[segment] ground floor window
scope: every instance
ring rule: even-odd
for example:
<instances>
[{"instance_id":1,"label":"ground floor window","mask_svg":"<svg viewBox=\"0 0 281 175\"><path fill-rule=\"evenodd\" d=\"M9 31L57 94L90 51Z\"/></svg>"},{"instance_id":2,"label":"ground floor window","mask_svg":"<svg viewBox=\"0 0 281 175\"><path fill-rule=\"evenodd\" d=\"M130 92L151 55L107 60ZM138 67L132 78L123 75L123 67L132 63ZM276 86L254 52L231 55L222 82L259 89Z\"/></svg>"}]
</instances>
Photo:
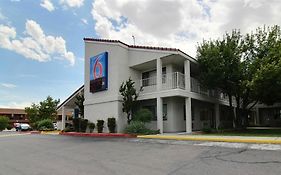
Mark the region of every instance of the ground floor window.
<instances>
[{"instance_id":1,"label":"ground floor window","mask_svg":"<svg viewBox=\"0 0 281 175\"><path fill-rule=\"evenodd\" d=\"M157 109L156 105L146 105L148 106L144 106L142 107L151 111L153 116L152 119L152 121L157 121ZM163 104L163 120L166 121L167 119L167 104Z\"/></svg>"}]
</instances>

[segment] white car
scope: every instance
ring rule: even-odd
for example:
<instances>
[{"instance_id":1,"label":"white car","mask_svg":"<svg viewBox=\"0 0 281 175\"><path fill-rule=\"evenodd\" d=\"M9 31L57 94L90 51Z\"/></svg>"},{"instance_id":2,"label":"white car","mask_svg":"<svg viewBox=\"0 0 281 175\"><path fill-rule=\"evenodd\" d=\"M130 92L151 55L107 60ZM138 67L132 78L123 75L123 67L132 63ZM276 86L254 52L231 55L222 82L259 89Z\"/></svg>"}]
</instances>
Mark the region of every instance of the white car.
<instances>
[{"instance_id":1,"label":"white car","mask_svg":"<svg viewBox=\"0 0 281 175\"><path fill-rule=\"evenodd\" d=\"M31 128L29 124L23 123L21 124L20 125L20 130L23 130L21 131L26 130L30 130Z\"/></svg>"}]
</instances>

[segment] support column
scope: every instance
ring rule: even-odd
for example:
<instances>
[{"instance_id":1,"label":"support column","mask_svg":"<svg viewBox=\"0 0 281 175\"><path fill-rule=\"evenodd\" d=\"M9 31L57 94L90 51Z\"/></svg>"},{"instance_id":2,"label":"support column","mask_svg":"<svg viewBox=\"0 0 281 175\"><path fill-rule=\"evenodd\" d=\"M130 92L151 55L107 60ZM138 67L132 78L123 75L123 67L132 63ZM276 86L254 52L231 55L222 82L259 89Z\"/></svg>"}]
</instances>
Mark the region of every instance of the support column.
<instances>
[{"instance_id":1,"label":"support column","mask_svg":"<svg viewBox=\"0 0 281 175\"><path fill-rule=\"evenodd\" d=\"M61 130L64 130L65 128L65 118L66 120L65 112L65 108L66 107L62 106L62 114L61 112L62 116L62 125Z\"/></svg>"},{"instance_id":2,"label":"support column","mask_svg":"<svg viewBox=\"0 0 281 175\"><path fill-rule=\"evenodd\" d=\"M162 61L159 57L157 60L157 68L156 72L157 74L156 78L157 80L156 79L157 83L157 91L160 91L162 88Z\"/></svg>"},{"instance_id":3,"label":"support column","mask_svg":"<svg viewBox=\"0 0 281 175\"><path fill-rule=\"evenodd\" d=\"M190 62L189 60L185 60L184 63L184 67L185 81L185 89L189 92L191 89L191 85L190 81L191 83L190 74Z\"/></svg>"},{"instance_id":4,"label":"support column","mask_svg":"<svg viewBox=\"0 0 281 175\"><path fill-rule=\"evenodd\" d=\"M157 129L159 129L161 134L163 133L163 99L161 97L157 97Z\"/></svg>"},{"instance_id":5,"label":"support column","mask_svg":"<svg viewBox=\"0 0 281 175\"><path fill-rule=\"evenodd\" d=\"M215 116L216 124L216 128L217 130L220 124L220 112L219 105L217 102L215 105Z\"/></svg>"},{"instance_id":6,"label":"support column","mask_svg":"<svg viewBox=\"0 0 281 175\"><path fill-rule=\"evenodd\" d=\"M192 119L191 104L191 98L189 97L190 98L185 98L185 103L186 119L186 133L191 133L192 131Z\"/></svg>"}]
</instances>

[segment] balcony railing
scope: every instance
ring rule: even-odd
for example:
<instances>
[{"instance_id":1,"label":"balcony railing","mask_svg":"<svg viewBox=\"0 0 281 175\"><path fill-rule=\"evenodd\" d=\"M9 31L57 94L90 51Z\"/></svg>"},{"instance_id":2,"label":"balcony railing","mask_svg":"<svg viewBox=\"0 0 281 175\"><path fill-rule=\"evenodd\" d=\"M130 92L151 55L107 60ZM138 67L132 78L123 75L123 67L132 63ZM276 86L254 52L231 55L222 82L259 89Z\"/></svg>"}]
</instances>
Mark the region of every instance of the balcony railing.
<instances>
[{"instance_id":1,"label":"balcony railing","mask_svg":"<svg viewBox=\"0 0 281 175\"><path fill-rule=\"evenodd\" d=\"M215 98L222 100L227 101L229 100L227 95L223 93L219 90L212 90L208 89L201 85L199 81L196 79L192 77L190 77L191 81L191 92L199 93L200 94Z\"/></svg>"},{"instance_id":2,"label":"balcony railing","mask_svg":"<svg viewBox=\"0 0 281 175\"><path fill-rule=\"evenodd\" d=\"M179 72L172 72L174 73L170 73L164 74L162 76L162 90L177 89L185 89L185 75ZM142 87L143 91L142 93L146 93L156 91L157 85L157 77L155 76L144 79L141 79L140 82L140 87Z\"/></svg>"},{"instance_id":3,"label":"balcony railing","mask_svg":"<svg viewBox=\"0 0 281 175\"><path fill-rule=\"evenodd\" d=\"M185 89L185 76L183 73L177 72L173 72L173 73L162 74L162 90L179 89ZM220 99L221 100L228 101L228 96L220 91L218 90L212 90L208 89L201 85L199 81L196 79L192 77L190 77L191 92L193 92L207 96L214 98ZM156 91L157 89L157 78L158 77L155 76L144 79L140 79L142 80L136 82L136 86L142 87L142 91L141 94L143 94Z\"/></svg>"}]
</instances>

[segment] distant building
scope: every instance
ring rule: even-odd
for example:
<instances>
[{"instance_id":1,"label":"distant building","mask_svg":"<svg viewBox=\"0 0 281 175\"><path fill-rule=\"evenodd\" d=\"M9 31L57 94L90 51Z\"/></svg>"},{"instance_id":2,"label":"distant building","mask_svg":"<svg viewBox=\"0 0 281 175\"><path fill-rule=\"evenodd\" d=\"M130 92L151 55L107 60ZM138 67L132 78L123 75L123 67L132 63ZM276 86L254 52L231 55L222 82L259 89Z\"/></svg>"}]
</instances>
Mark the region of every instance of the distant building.
<instances>
[{"instance_id":1,"label":"distant building","mask_svg":"<svg viewBox=\"0 0 281 175\"><path fill-rule=\"evenodd\" d=\"M25 111L25 109L21 109L5 108L0 108L0 116L4 116L8 117L10 121L9 122L11 125L15 123L29 123L29 121L27 117L27 115Z\"/></svg>"}]
</instances>

